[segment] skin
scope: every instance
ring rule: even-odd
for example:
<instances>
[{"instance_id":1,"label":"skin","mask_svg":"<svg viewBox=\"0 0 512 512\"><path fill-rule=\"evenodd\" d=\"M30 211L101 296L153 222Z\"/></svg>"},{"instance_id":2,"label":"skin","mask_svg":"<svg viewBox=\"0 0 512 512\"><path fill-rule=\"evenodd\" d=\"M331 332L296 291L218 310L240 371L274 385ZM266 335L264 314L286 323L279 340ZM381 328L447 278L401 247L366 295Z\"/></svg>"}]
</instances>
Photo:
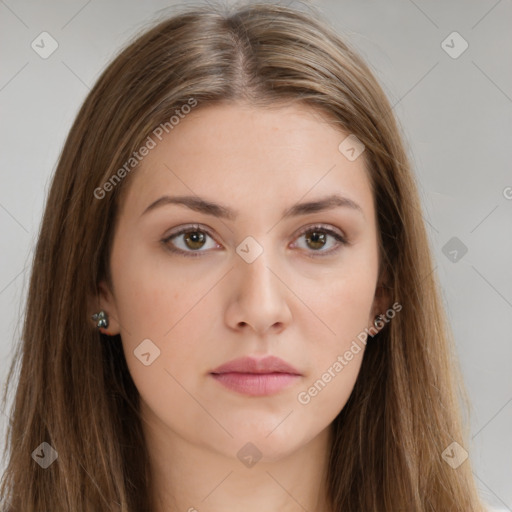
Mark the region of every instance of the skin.
<instances>
[{"instance_id":1,"label":"skin","mask_svg":"<svg viewBox=\"0 0 512 512\"><path fill-rule=\"evenodd\" d=\"M239 510L241 502L246 512L266 510L284 511L327 510L325 485L331 423L345 405L355 383L364 353L362 349L306 406L297 400L298 393L308 389L351 345L361 331L373 325L374 316L385 311L387 305L380 291L378 271L379 260L375 208L363 156L351 162L337 148L346 135L311 107L296 104L267 109L238 102L198 108L191 112L146 156L132 177L115 231L111 261L113 289L101 282L100 305L110 317L109 334L120 333L129 370L141 396L141 412L154 478L152 490L158 501L158 512ZM289 387L271 396L249 397L223 387L209 373L220 364L245 355L260 357L269 354L278 356L300 370L301 376ZM223 219L171 203L143 213L152 202L164 195L195 195L238 211L236 220ZM336 192L359 204L361 210L340 207L283 219L283 210L297 203L316 200ZM172 253L163 241L174 229L195 222L210 233L201 246L182 235L174 238L174 244L186 252L203 251L198 258ZM301 229L319 223L342 234L350 244L341 246L330 234L320 243L308 242ZM249 264L235 250L248 235L255 239L264 252ZM159 348L161 354L146 367L133 353L145 338ZM249 469L239 460L236 453L250 441L263 457ZM339 250L323 257L320 251Z\"/></svg>"}]
</instances>

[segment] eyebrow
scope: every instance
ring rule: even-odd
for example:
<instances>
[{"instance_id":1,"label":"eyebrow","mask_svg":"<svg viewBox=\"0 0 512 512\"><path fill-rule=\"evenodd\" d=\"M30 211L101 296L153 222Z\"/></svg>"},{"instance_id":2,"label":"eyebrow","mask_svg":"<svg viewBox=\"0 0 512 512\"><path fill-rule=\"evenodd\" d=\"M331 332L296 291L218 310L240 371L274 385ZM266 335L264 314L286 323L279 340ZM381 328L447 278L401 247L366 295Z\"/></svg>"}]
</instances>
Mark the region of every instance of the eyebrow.
<instances>
[{"instance_id":1,"label":"eyebrow","mask_svg":"<svg viewBox=\"0 0 512 512\"><path fill-rule=\"evenodd\" d=\"M164 195L149 205L144 211L141 216L162 206L171 204L182 205L192 210L205 214L228 220L234 220L238 217L238 212L228 207L204 199L197 196L172 196ZM333 194L314 201L296 204L288 208L282 213L282 217L286 218L308 214L340 207L345 207L361 213L364 218L364 213L360 205L349 198L337 194Z\"/></svg>"}]
</instances>

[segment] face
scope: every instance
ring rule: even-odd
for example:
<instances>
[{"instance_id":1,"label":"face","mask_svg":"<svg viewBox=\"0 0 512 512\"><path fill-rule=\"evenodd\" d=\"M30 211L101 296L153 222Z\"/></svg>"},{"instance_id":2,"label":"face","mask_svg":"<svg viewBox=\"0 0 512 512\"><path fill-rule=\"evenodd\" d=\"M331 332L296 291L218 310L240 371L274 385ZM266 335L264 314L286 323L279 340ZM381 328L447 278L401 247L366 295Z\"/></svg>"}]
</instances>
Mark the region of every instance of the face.
<instances>
[{"instance_id":1,"label":"face","mask_svg":"<svg viewBox=\"0 0 512 512\"><path fill-rule=\"evenodd\" d=\"M102 306L110 316L109 334L120 333L129 370L141 397L142 414L146 422L172 438L179 438L191 445L233 457L249 440L270 461L300 448L326 431L349 397L361 365L365 344L353 345L359 334L371 325L383 306L375 300L378 281L378 252L375 208L363 156L351 162L337 148L346 136L313 109L298 105L265 109L238 103L210 106L193 110L146 156L132 176L116 227L111 257L112 290L103 285Z\"/></svg>"}]
</instances>

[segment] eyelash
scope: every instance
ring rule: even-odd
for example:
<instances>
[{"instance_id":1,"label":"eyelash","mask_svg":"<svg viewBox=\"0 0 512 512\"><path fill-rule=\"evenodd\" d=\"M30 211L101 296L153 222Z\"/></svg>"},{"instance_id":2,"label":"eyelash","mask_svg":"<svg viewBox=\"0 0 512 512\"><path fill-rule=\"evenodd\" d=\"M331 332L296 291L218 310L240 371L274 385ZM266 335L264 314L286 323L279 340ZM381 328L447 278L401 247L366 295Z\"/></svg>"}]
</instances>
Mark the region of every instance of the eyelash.
<instances>
[{"instance_id":1,"label":"eyelash","mask_svg":"<svg viewBox=\"0 0 512 512\"><path fill-rule=\"evenodd\" d=\"M198 231L207 234L211 239L215 240L210 231L199 225L195 224L193 225L188 225L164 238L161 241L169 251L188 257L202 257L207 251L198 250L196 251L184 251L172 246L169 242L173 239L181 235ZM320 232L331 236L338 242L337 246L327 251L316 250L318 251L311 250L312 254L308 254L307 256L315 258L331 255L341 249L341 246L348 245L347 240L337 232L322 225L318 224L319 225L308 226L299 232L297 239L305 234L309 232Z\"/></svg>"}]
</instances>

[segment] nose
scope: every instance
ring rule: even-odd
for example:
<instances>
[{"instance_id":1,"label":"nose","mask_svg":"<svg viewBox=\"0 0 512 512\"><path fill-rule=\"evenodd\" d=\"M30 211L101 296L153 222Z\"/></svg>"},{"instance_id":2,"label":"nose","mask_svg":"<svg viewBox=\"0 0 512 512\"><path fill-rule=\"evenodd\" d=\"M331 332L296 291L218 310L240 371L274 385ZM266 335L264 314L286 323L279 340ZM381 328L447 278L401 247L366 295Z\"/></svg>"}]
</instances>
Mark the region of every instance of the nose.
<instances>
[{"instance_id":1,"label":"nose","mask_svg":"<svg viewBox=\"0 0 512 512\"><path fill-rule=\"evenodd\" d=\"M240 331L251 330L261 336L268 334L277 334L288 326L292 317L288 302L292 294L285 284L285 279L279 275L276 265L272 264L265 251L255 261L248 263L241 258L236 262L233 274L233 286L230 290L230 295L224 319L231 329Z\"/></svg>"}]
</instances>

